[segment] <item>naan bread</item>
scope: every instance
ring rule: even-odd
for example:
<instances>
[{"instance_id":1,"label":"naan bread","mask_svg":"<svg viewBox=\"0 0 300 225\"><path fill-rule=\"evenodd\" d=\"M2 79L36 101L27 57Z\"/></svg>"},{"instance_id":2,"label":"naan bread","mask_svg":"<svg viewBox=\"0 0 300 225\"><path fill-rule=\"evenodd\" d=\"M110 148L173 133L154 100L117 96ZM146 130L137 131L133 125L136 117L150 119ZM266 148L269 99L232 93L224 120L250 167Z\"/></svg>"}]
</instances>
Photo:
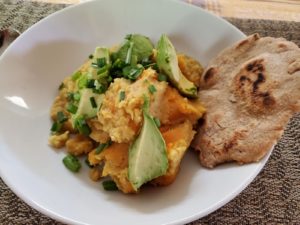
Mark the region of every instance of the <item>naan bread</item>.
<instances>
[{"instance_id":1,"label":"naan bread","mask_svg":"<svg viewBox=\"0 0 300 225\"><path fill-rule=\"evenodd\" d=\"M199 128L198 133L193 142L193 147L200 152L200 161L203 166L211 168L219 164L230 161L236 161L241 164L255 162L261 159L276 143L281 136L288 121L295 113L300 111L300 50L297 45L282 38L265 37L261 38L258 34L254 34L223 51L214 59L210 62L202 77L199 96L207 111L203 124Z\"/></svg>"}]
</instances>

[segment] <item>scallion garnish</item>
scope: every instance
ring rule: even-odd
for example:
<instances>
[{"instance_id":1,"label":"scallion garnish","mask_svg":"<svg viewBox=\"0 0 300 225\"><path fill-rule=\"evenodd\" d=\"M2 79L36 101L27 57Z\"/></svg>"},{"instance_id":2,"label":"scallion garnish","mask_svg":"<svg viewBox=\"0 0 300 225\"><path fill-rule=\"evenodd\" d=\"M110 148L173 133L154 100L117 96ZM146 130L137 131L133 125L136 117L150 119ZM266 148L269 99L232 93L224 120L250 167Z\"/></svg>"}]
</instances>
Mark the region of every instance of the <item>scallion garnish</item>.
<instances>
[{"instance_id":1,"label":"scallion garnish","mask_svg":"<svg viewBox=\"0 0 300 225\"><path fill-rule=\"evenodd\" d=\"M75 105L71 103L68 103L66 108L68 112L73 113L71 114L75 114L77 111L78 107Z\"/></svg>"},{"instance_id":2,"label":"scallion garnish","mask_svg":"<svg viewBox=\"0 0 300 225\"><path fill-rule=\"evenodd\" d=\"M70 155L65 156L63 159L63 163L70 171L74 172L78 172L81 167L81 164L79 160L74 156L69 154Z\"/></svg>"},{"instance_id":3,"label":"scallion garnish","mask_svg":"<svg viewBox=\"0 0 300 225\"><path fill-rule=\"evenodd\" d=\"M102 67L97 70L97 73L98 77L107 77L109 74L109 66L107 65L103 67Z\"/></svg>"},{"instance_id":4,"label":"scallion garnish","mask_svg":"<svg viewBox=\"0 0 300 225\"><path fill-rule=\"evenodd\" d=\"M78 78L77 85L79 89L82 89L86 87L88 79L87 76L80 76L82 77Z\"/></svg>"},{"instance_id":5,"label":"scallion garnish","mask_svg":"<svg viewBox=\"0 0 300 225\"><path fill-rule=\"evenodd\" d=\"M60 112L57 112L57 119L58 123L62 123L68 120L68 118L62 111L58 111Z\"/></svg>"},{"instance_id":6,"label":"scallion garnish","mask_svg":"<svg viewBox=\"0 0 300 225\"><path fill-rule=\"evenodd\" d=\"M130 64L131 63L132 53L133 48L134 44L135 43L130 41L128 50L126 55L125 62L126 64Z\"/></svg>"},{"instance_id":7,"label":"scallion garnish","mask_svg":"<svg viewBox=\"0 0 300 225\"><path fill-rule=\"evenodd\" d=\"M97 104L94 97L90 97L90 101L92 108L97 108Z\"/></svg>"},{"instance_id":8,"label":"scallion garnish","mask_svg":"<svg viewBox=\"0 0 300 225\"><path fill-rule=\"evenodd\" d=\"M118 188L115 182L111 180L105 180L107 181L103 181L102 184L103 188L108 191L114 191L118 190Z\"/></svg>"},{"instance_id":9,"label":"scallion garnish","mask_svg":"<svg viewBox=\"0 0 300 225\"><path fill-rule=\"evenodd\" d=\"M91 65L92 67L97 68L101 68L107 65L107 63L106 58L102 57L104 58L97 58L96 62L93 62Z\"/></svg>"},{"instance_id":10,"label":"scallion garnish","mask_svg":"<svg viewBox=\"0 0 300 225\"><path fill-rule=\"evenodd\" d=\"M53 133L57 133L61 130L62 126L62 123L60 123L56 121L52 124L51 131Z\"/></svg>"},{"instance_id":11,"label":"scallion garnish","mask_svg":"<svg viewBox=\"0 0 300 225\"><path fill-rule=\"evenodd\" d=\"M98 147L96 148L95 153L98 154L102 152L103 150L110 146L112 142L111 141L110 139L108 142L104 143L100 143Z\"/></svg>"},{"instance_id":12,"label":"scallion garnish","mask_svg":"<svg viewBox=\"0 0 300 225\"><path fill-rule=\"evenodd\" d=\"M155 64L151 66L153 70L157 71L158 73L159 69L157 63L155 63Z\"/></svg>"},{"instance_id":13,"label":"scallion garnish","mask_svg":"<svg viewBox=\"0 0 300 225\"><path fill-rule=\"evenodd\" d=\"M86 87L89 88L95 88L95 79L88 79L86 83Z\"/></svg>"},{"instance_id":14,"label":"scallion garnish","mask_svg":"<svg viewBox=\"0 0 300 225\"><path fill-rule=\"evenodd\" d=\"M154 85L149 85L148 88L149 92L152 94L156 92L157 91Z\"/></svg>"},{"instance_id":15,"label":"scallion garnish","mask_svg":"<svg viewBox=\"0 0 300 225\"><path fill-rule=\"evenodd\" d=\"M68 92L67 95L67 100L69 101L73 101L74 99L74 93L72 92Z\"/></svg>"},{"instance_id":16,"label":"scallion garnish","mask_svg":"<svg viewBox=\"0 0 300 225\"><path fill-rule=\"evenodd\" d=\"M112 82L113 79L110 75L109 77L108 75L107 80L109 83Z\"/></svg>"},{"instance_id":17,"label":"scallion garnish","mask_svg":"<svg viewBox=\"0 0 300 225\"><path fill-rule=\"evenodd\" d=\"M127 34L125 37L125 39L130 40L132 38L132 34Z\"/></svg>"},{"instance_id":18,"label":"scallion garnish","mask_svg":"<svg viewBox=\"0 0 300 225\"><path fill-rule=\"evenodd\" d=\"M80 116L76 118L74 123L75 125L75 127L79 132L80 133L87 136L91 133L91 129L90 128L86 122L86 121L83 115Z\"/></svg>"},{"instance_id":19,"label":"scallion garnish","mask_svg":"<svg viewBox=\"0 0 300 225\"><path fill-rule=\"evenodd\" d=\"M75 101L79 101L81 96L82 95L78 92L76 92L73 94L73 98Z\"/></svg>"},{"instance_id":20,"label":"scallion garnish","mask_svg":"<svg viewBox=\"0 0 300 225\"><path fill-rule=\"evenodd\" d=\"M124 100L125 98L125 91L120 91L119 96L119 100L120 102Z\"/></svg>"},{"instance_id":21,"label":"scallion garnish","mask_svg":"<svg viewBox=\"0 0 300 225\"><path fill-rule=\"evenodd\" d=\"M136 65L138 66L128 66L124 67L122 71L125 78L132 80L136 80L142 73L144 69L141 65Z\"/></svg>"},{"instance_id":22,"label":"scallion garnish","mask_svg":"<svg viewBox=\"0 0 300 225\"><path fill-rule=\"evenodd\" d=\"M78 79L82 74L80 71L77 71L74 73L73 74L71 77L72 80L74 81Z\"/></svg>"},{"instance_id":23,"label":"scallion garnish","mask_svg":"<svg viewBox=\"0 0 300 225\"><path fill-rule=\"evenodd\" d=\"M110 55L110 57L113 62L117 60L118 56L118 53L116 52L112 52Z\"/></svg>"},{"instance_id":24,"label":"scallion garnish","mask_svg":"<svg viewBox=\"0 0 300 225\"><path fill-rule=\"evenodd\" d=\"M126 65L124 61L119 58L117 58L112 65L112 70L119 70L125 67Z\"/></svg>"},{"instance_id":25,"label":"scallion garnish","mask_svg":"<svg viewBox=\"0 0 300 225\"><path fill-rule=\"evenodd\" d=\"M105 92L107 89L108 85L106 80L102 81L100 80L102 79L98 79L102 82L100 82L97 80L96 79L94 83L95 87L93 88L93 92L96 93L100 94Z\"/></svg>"},{"instance_id":26,"label":"scallion garnish","mask_svg":"<svg viewBox=\"0 0 300 225\"><path fill-rule=\"evenodd\" d=\"M144 66L145 70L146 69L150 67L154 67L156 64L157 63L153 63L145 65Z\"/></svg>"},{"instance_id":27,"label":"scallion garnish","mask_svg":"<svg viewBox=\"0 0 300 225\"><path fill-rule=\"evenodd\" d=\"M58 113L57 111L56 120L52 125L51 129L50 129L52 133L56 133L60 132L61 129L64 122L68 120L68 117L61 111L59 111Z\"/></svg>"},{"instance_id":28,"label":"scallion garnish","mask_svg":"<svg viewBox=\"0 0 300 225\"><path fill-rule=\"evenodd\" d=\"M104 67L107 63L106 58L102 57L104 58L98 58L97 60L97 64L99 68Z\"/></svg>"}]
</instances>

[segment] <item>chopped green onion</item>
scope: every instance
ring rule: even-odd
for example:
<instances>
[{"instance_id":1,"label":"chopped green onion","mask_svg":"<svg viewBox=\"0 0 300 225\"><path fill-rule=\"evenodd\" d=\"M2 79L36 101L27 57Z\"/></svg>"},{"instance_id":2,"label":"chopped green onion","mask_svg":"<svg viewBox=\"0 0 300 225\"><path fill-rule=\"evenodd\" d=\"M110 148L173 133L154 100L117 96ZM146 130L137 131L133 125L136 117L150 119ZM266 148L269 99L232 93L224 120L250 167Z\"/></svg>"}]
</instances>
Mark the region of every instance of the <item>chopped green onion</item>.
<instances>
[{"instance_id":1,"label":"chopped green onion","mask_svg":"<svg viewBox=\"0 0 300 225\"><path fill-rule=\"evenodd\" d=\"M125 37L125 39L130 40L132 38L132 34L127 34Z\"/></svg>"},{"instance_id":2,"label":"chopped green onion","mask_svg":"<svg viewBox=\"0 0 300 225\"><path fill-rule=\"evenodd\" d=\"M79 160L74 156L69 154L70 155L65 156L63 159L63 163L70 171L74 172L78 172L81 167L81 164Z\"/></svg>"},{"instance_id":3,"label":"chopped green onion","mask_svg":"<svg viewBox=\"0 0 300 225\"><path fill-rule=\"evenodd\" d=\"M69 101L73 101L74 99L74 93L72 92L68 92L67 95L67 100Z\"/></svg>"},{"instance_id":4,"label":"chopped green onion","mask_svg":"<svg viewBox=\"0 0 300 225\"><path fill-rule=\"evenodd\" d=\"M80 71L76 71L75 74L74 72L71 78L73 81L77 80L80 76L81 78L82 73Z\"/></svg>"},{"instance_id":5,"label":"chopped green onion","mask_svg":"<svg viewBox=\"0 0 300 225\"><path fill-rule=\"evenodd\" d=\"M102 67L97 70L97 75L100 77L107 77L109 73L109 66L107 65L103 67Z\"/></svg>"},{"instance_id":6,"label":"chopped green onion","mask_svg":"<svg viewBox=\"0 0 300 225\"><path fill-rule=\"evenodd\" d=\"M62 82L59 86L59 88L57 89L61 90L65 87L64 83Z\"/></svg>"},{"instance_id":7,"label":"chopped green onion","mask_svg":"<svg viewBox=\"0 0 300 225\"><path fill-rule=\"evenodd\" d=\"M161 125L160 120L158 118L154 117L153 119L157 127L160 127Z\"/></svg>"},{"instance_id":8,"label":"chopped green onion","mask_svg":"<svg viewBox=\"0 0 300 225\"><path fill-rule=\"evenodd\" d=\"M108 76L107 80L109 83L113 81L111 80L113 80L111 76Z\"/></svg>"},{"instance_id":9,"label":"chopped green onion","mask_svg":"<svg viewBox=\"0 0 300 225\"><path fill-rule=\"evenodd\" d=\"M126 64L130 64L131 63L132 53L133 48L134 44L134 42L130 42L130 44L126 55L125 62Z\"/></svg>"},{"instance_id":10,"label":"chopped green onion","mask_svg":"<svg viewBox=\"0 0 300 225\"><path fill-rule=\"evenodd\" d=\"M79 133L80 133L87 136L91 133L91 129L90 128L86 122L84 116L80 116L76 118L74 124L75 124L75 128L78 129Z\"/></svg>"},{"instance_id":11,"label":"chopped green onion","mask_svg":"<svg viewBox=\"0 0 300 225\"><path fill-rule=\"evenodd\" d=\"M124 68L126 65L126 63L122 60L119 58L117 58L112 65L112 70L118 70Z\"/></svg>"},{"instance_id":12,"label":"chopped green onion","mask_svg":"<svg viewBox=\"0 0 300 225\"><path fill-rule=\"evenodd\" d=\"M53 123L51 128L51 132L53 133L57 133L61 130L62 126L62 123L60 123L56 121L56 122Z\"/></svg>"},{"instance_id":13,"label":"chopped green onion","mask_svg":"<svg viewBox=\"0 0 300 225\"><path fill-rule=\"evenodd\" d=\"M149 92L152 94L156 92L157 91L154 85L149 85L148 88Z\"/></svg>"},{"instance_id":14,"label":"chopped green onion","mask_svg":"<svg viewBox=\"0 0 300 225\"><path fill-rule=\"evenodd\" d=\"M88 58L91 59L93 59L94 55L93 57L93 54L90 54Z\"/></svg>"},{"instance_id":15,"label":"chopped green onion","mask_svg":"<svg viewBox=\"0 0 300 225\"><path fill-rule=\"evenodd\" d=\"M87 88L95 88L95 79L88 79L86 85Z\"/></svg>"},{"instance_id":16,"label":"chopped green onion","mask_svg":"<svg viewBox=\"0 0 300 225\"><path fill-rule=\"evenodd\" d=\"M97 60L97 64L99 68L100 66L100 68L105 66L107 63L106 59L104 56L103 58L98 58Z\"/></svg>"},{"instance_id":17,"label":"chopped green onion","mask_svg":"<svg viewBox=\"0 0 300 225\"><path fill-rule=\"evenodd\" d=\"M68 118L62 111L58 111L60 112L57 112L57 121L60 123L62 123L68 120Z\"/></svg>"},{"instance_id":18,"label":"chopped green onion","mask_svg":"<svg viewBox=\"0 0 300 225\"><path fill-rule=\"evenodd\" d=\"M67 111L73 114L75 114L77 112L78 108L78 107L71 103L68 103L66 109L67 107Z\"/></svg>"},{"instance_id":19,"label":"chopped green onion","mask_svg":"<svg viewBox=\"0 0 300 225\"><path fill-rule=\"evenodd\" d=\"M79 92L75 92L73 95L73 99L76 101L79 101L81 97L81 94Z\"/></svg>"},{"instance_id":20,"label":"chopped green onion","mask_svg":"<svg viewBox=\"0 0 300 225\"><path fill-rule=\"evenodd\" d=\"M161 81L167 81L167 76L163 74L159 73L158 76L158 80Z\"/></svg>"},{"instance_id":21,"label":"chopped green onion","mask_svg":"<svg viewBox=\"0 0 300 225\"><path fill-rule=\"evenodd\" d=\"M102 57L104 58L97 58L96 64L94 61L91 65L92 67L97 68L101 68L105 66L106 64L107 66L106 58Z\"/></svg>"},{"instance_id":22,"label":"chopped green onion","mask_svg":"<svg viewBox=\"0 0 300 225\"><path fill-rule=\"evenodd\" d=\"M87 157L85 160L86 165L90 168L94 168L94 165L91 165Z\"/></svg>"},{"instance_id":23,"label":"chopped green onion","mask_svg":"<svg viewBox=\"0 0 300 225\"><path fill-rule=\"evenodd\" d=\"M101 94L105 92L106 90L106 88L101 84L98 85L100 86L95 87L93 90L94 93Z\"/></svg>"},{"instance_id":24,"label":"chopped green onion","mask_svg":"<svg viewBox=\"0 0 300 225\"><path fill-rule=\"evenodd\" d=\"M116 52L112 52L110 55L110 57L113 62L117 60L118 56L118 53Z\"/></svg>"},{"instance_id":25,"label":"chopped green onion","mask_svg":"<svg viewBox=\"0 0 300 225\"><path fill-rule=\"evenodd\" d=\"M100 143L96 149L95 153L98 154L100 153L105 149L110 146L112 142L111 141L110 139L108 142L104 143Z\"/></svg>"},{"instance_id":26,"label":"chopped green onion","mask_svg":"<svg viewBox=\"0 0 300 225\"><path fill-rule=\"evenodd\" d=\"M92 108L97 108L97 104L94 97L90 97L90 101Z\"/></svg>"},{"instance_id":27,"label":"chopped green onion","mask_svg":"<svg viewBox=\"0 0 300 225\"><path fill-rule=\"evenodd\" d=\"M71 92L67 93L67 100L70 102L79 101L81 96L82 95L78 92Z\"/></svg>"},{"instance_id":28,"label":"chopped green onion","mask_svg":"<svg viewBox=\"0 0 300 225\"><path fill-rule=\"evenodd\" d=\"M159 69L157 63L155 63L155 64L151 66L153 70L157 71L158 73Z\"/></svg>"},{"instance_id":29,"label":"chopped green onion","mask_svg":"<svg viewBox=\"0 0 300 225\"><path fill-rule=\"evenodd\" d=\"M142 66L138 66L139 65L135 66L128 66L124 67L122 71L125 78L127 78L131 80L136 80L142 73L144 69Z\"/></svg>"},{"instance_id":30,"label":"chopped green onion","mask_svg":"<svg viewBox=\"0 0 300 225\"><path fill-rule=\"evenodd\" d=\"M144 66L145 70L146 69L150 67L154 67L156 64L157 63L153 63L145 65Z\"/></svg>"},{"instance_id":31,"label":"chopped green onion","mask_svg":"<svg viewBox=\"0 0 300 225\"><path fill-rule=\"evenodd\" d=\"M78 88L81 89L86 87L88 79L87 76L82 76L78 79L77 84Z\"/></svg>"},{"instance_id":32,"label":"chopped green onion","mask_svg":"<svg viewBox=\"0 0 300 225\"><path fill-rule=\"evenodd\" d=\"M120 91L119 96L119 100L120 102L124 100L125 98L125 91Z\"/></svg>"},{"instance_id":33,"label":"chopped green onion","mask_svg":"<svg viewBox=\"0 0 300 225\"><path fill-rule=\"evenodd\" d=\"M94 85L95 86L93 90L94 93L98 93L99 94L104 93L107 89L109 85L109 80L111 79L102 78L97 79L99 80L95 80Z\"/></svg>"},{"instance_id":34,"label":"chopped green onion","mask_svg":"<svg viewBox=\"0 0 300 225\"><path fill-rule=\"evenodd\" d=\"M118 188L115 182L111 180L105 180L107 181L103 181L102 184L103 188L108 191L117 191L118 189Z\"/></svg>"}]
</instances>

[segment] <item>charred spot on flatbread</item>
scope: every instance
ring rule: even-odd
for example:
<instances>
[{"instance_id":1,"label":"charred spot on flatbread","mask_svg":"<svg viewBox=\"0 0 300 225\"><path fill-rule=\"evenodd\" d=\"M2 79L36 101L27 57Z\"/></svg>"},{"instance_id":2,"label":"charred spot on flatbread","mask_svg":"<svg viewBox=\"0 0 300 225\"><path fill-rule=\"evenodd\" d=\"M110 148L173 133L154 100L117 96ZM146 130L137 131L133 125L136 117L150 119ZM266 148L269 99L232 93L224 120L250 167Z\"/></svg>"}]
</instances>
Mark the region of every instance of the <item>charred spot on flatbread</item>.
<instances>
[{"instance_id":1,"label":"charred spot on flatbread","mask_svg":"<svg viewBox=\"0 0 300 225\"><path fill-rule=\"evenodd\" d=\"M275 99L272 95L268 85L266 83L268 78L266 70L263 59L255 59L255 60L248 62L237 74L234 80L234 88L233 86L235 97L239 98L241 102L248 107L249 111L256 113L257 112L261 112L270 110L276 103Z\"/></svg>"}]
</instances>

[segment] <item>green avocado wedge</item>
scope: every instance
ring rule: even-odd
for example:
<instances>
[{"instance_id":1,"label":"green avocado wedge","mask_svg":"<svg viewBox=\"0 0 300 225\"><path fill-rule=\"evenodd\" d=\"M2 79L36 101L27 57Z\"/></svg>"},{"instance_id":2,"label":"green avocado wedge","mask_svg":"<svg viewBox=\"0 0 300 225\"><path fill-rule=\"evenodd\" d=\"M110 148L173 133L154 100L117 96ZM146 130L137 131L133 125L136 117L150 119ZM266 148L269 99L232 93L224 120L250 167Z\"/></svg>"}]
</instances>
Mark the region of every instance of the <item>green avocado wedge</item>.
<instances>
[{"instance_id":1,"label":"green avocado wedge","mask_svg":"<svg viewBox=\"0 0 300 225\"><path fill-rule=\"evenodd\" d=\"M173 45L169 39L164 33L160 38L157 45L157 57L156 59L158 68L161 73L166 74L171 83L178 89L181 94L187 97L194 98L198 97L197 96L197 87L183 75L178 65L178 61L176 51Z\"/></svg>"},{"instance_id":2,"label":"green avocado wedge","mask_svg":"<svg viewBox=\"0 0 300 225\"><path fill-rule=\"evenodd\" d=\"M138 34L131 34L126 36L125 41L117 53L120 59L122 60L127 64L135 65L136 64L140 62L144 59L148 59L152 54L154 46L148 37Z\"/></svg>"},{"instance_id":3,"label":"green avocado wedge","mask_svg":"<svg viewBox=\"0 0 300 225\"><path fill-rule=\"evenodd\" d=\"M149 115L148 111L149 107L149 99L145 97L145 101L143 111L143 116L144 120L142 128L138 137L132 144L129 149L129 160L128 177L130 182L135 190L137 190L145 183L153 179L165 174L168 168L168 161L165 142L153 118Z\"/></svg>"}]
</instances>

